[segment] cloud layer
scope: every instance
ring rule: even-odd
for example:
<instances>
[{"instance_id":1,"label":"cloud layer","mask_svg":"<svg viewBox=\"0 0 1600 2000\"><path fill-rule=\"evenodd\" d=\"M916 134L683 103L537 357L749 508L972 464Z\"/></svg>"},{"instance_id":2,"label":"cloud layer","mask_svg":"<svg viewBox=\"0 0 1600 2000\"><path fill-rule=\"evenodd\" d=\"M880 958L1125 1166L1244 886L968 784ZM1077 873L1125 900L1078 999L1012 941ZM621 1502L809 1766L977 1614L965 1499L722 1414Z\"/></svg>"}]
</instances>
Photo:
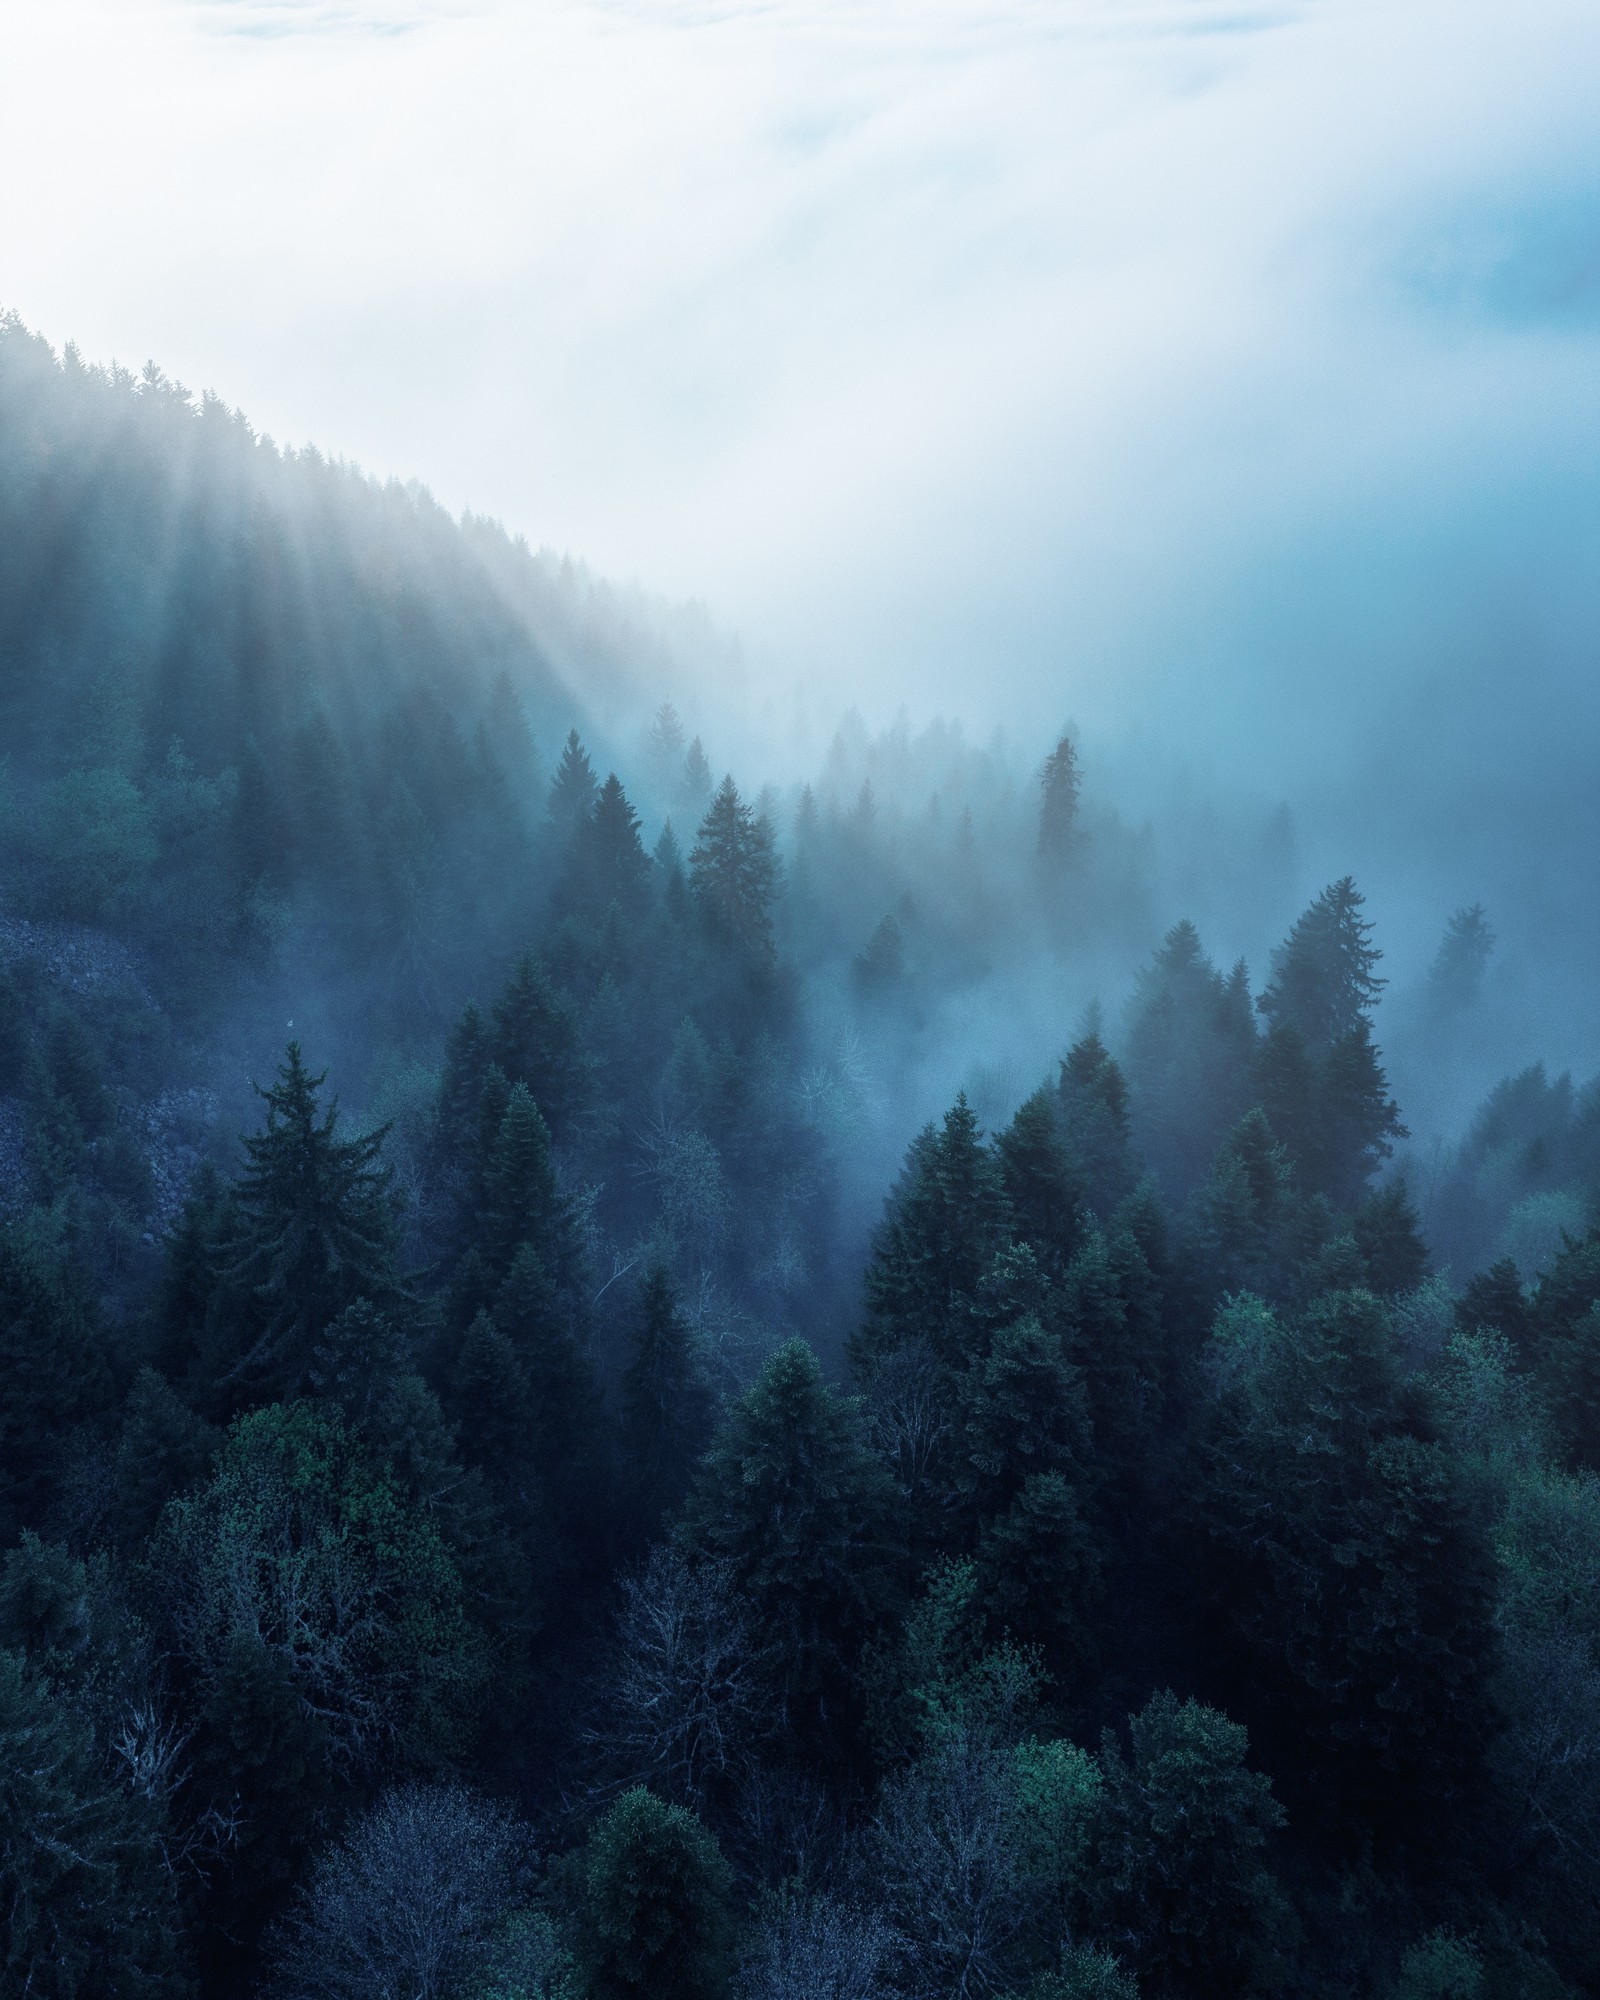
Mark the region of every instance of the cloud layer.
<instances>
[{"instance_id":1,"label":"cloud layer","mask_svg":"<svg viewBox=\"0 0 1600 2000\"><path fill-rule=\"evenodd\" d=\"M1369 751L1387 726L1477 755L1512 663L1537 700L1593 706L1600 343L1600 15L1587 0L1323 0L1279 5L1039 0L544 0L537 6L374 0L57 0L0 26L0 299L53 338L215 388L279 437L314 440L666 593L706 598L771 673L884 713L900 700L1039 730L1067 715L1109 730L1159 714L1226 769L1301 773Z\"/></svg>"}]
</instances>

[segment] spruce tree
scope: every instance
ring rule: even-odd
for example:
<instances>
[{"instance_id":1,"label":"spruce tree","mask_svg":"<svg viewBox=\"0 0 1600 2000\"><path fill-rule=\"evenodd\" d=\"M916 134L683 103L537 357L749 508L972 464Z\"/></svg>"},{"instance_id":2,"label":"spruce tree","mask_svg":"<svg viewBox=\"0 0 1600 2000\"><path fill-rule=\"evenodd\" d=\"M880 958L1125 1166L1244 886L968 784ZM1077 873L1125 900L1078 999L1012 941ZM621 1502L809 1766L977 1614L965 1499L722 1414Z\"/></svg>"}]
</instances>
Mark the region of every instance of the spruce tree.
<instances>
[{"instance_id":1,"label":"spruce tree","mask_svg":"<svg viewBox=\"0 0 1600 2000\"><path fill-rule=\"evenodd\" d=\"M1011 1218L1001 1169L963 1092L938 1129L928 1125L909 1150L901 1177L887 1204L866 1277L866 1319L851 1348L857 1366L869 1371L876 1358L900 1348L925 1341L945 1366L964 1365L969 1311L988 1265L1009 1240Z\"/></svg>"},{"instance_id":2,"label":"spruce tree","mask_svg":"<svg viewBox=\"0 0 1600 2000\"><path fill-rule=\"evenodd\" d=\"M1008 1127L996 1137L995 1144L1016 1237L1031 1246L1044 1271L1059 1278L1081 1243L1084 1227L1082 1186L1071 1164L1055 1098L1047 1088L1041 1088L1021 1104Z\"/></svg>"},{"instance_id":3,"label":"spruce tree","mask_svg":"<svg viewBox=\"0 0 1600 2000\"><path fill-rule=\"evenodd\" d=\"M770 827L742 800L731 777L725 777L701 825L690 861L690 881L703 921L712 936L759 961L772 957L773 948L772 906L777 890L777 861Z\"/></svg>"},{"instance_id":4,"label":"spruce tree","mask_svg":"<svg viewBox=\"0 0 1600 2000\"><path fill-rule=\"evenodd\" d=\"M1131 1157L1128 1088L1122 1070L1093 1030L1074 1044L1060 1066L1057 1097L1068 1160L1084 1187L1087 1203L1101 1219L1108 1219L1118 1203L1130 1193L1138 1177Z\"/></svg>"},{"instance_id":5,"label":"spruce tree","mask_svg":"<svg viewBox=\"0 0 1600 2000\"><path fill-rule=\"evenodd\" d=\"M630 1335L630 1349L622 1380L622 1445L624 1466L633 1487L639 1527L647 1536L682 1502L695 1463L710 1437L713 1406L711 1392L695 1350L691 1330L681 1311L676 1284L664 1263L653 1263L642 1282Z\"/></svg>"},{"instance_id":6,"label":"spruce tree","mask_svg":"<svg viewBox=\"0 0 1600 2000\"><path fill-rule=\"evenodd\" d=\"M733 1585L764 1641L763 1669L790 1728L824 1754L838 1756L848 1749L849 1720L858 1705L857 1671L863 1648L881 1628L891 1609L886 1546L892 1497L886 1475L868 1448L859 1410L828 1387L809 1345L795 1338L777 1352L729 1413L696 1475L678 1533L691 1555L727 1564Z\"/></svg>"},{"instance_id":7,"label":"spruce tree","mask_svg":"<svg viewBox=\"0 0 1600 2000\"><path fill-rule=\"evenodd\" d=\"M592 921L613 905L625 920L638 921L649 896L650 861L640 839L638 818L614 772L600 788L592 809L577 826L572 839L559 905L574 915Z\"/></svg>"},{"instance_id":8,"label":"spruce tree","mask_svg":"<svg viewBox=\"0 0 1600 2000\"><path fill-rule=\"evenodd\" d=\"M556 1144L568 1145L577 1135L588 1111L593 1087L591 1067L583 1048L577 1011L564 994L558 992L531 952L519 957L508 983L492 1007L487 1047L490 1059L510 1085L526 1085Z\"/></svg>"},{"instance_id":9,"label":"spruce tree","mask_svg":"<svg viewBox=\"0 0 1600 2000\"><path fill-rule=\"evenodd\" d=\"M1103 1785L1098 1797L1087 1900L1090 1929L1116 1941L1149 2000L1225 1991L1233 1995L1274 1989L1282 1982L1278 1954L1286 1940L1286 1911L1270 1865L1273 1837L1286 1818L1265 1777L1247 1767L1248 1732L1219 1712L1164 1690L1129 1720L1130 1746L1126 1756L1109 1730L1104 1733L1099 1762Z\"/></svg>"},{"instance_id":10,"label":"spruce tree","mask_svg":"<svg viewBox=\"0 0 1600 2000\"><path fill-rule=\"evenodd\" d=\"M1042 777L1037 847L1041 859L1058 866L1070 858L1076 846L1080 783L1076 750L1070 736L1063 735L1046 763Z\"/></svg>"},{"instance_id":11,"label":"spruce tree","mask_svg":"<svg viewBox=\"0 0 1600 2000\"><path fill-rule=\"evenodd\" d=\"M245 1140L247 1164L233 1191L238 1231L226 1246L222 1309L236 1300L245 1331L223 1380L237 1403L295 1394L305 1381L316 1342L333 1319L360 1297L381 1305L400 1301L401 1291L394 1264L395 1220L389 1171L379 1164L386 1128L348 1140L339 1137L337 1099L319 1117L317 1093L325 1079L307 1072L298 1042L291 1042L274 1084L258 1091L268 1105L265 1127Z\"/></svg>"},{"instance_id":12,"label":"spruce tree","mask_svg":"<svg viewBox=\"0 0 1600 2000\"><path fill-rule=\"evenodd\" d=\"M688 1811L637 1788L616 1801L595 1827L583 1857L582 1960L587 2000L720 2000L728 1992L732 1969L731 1878L714 1840Z\"/></svg>"},{"instance_id":13,"label":"spruce tree","mask_svg":"<svg viewBox=\"0 0 1600 2000\"><path fill-rule=\"evenodd\" d=\"M570 730L549 789L547 810L558 837L564 844L591 811L597 788L597 782L591 762L575 728Z\"/></svg>"}]
</instances>

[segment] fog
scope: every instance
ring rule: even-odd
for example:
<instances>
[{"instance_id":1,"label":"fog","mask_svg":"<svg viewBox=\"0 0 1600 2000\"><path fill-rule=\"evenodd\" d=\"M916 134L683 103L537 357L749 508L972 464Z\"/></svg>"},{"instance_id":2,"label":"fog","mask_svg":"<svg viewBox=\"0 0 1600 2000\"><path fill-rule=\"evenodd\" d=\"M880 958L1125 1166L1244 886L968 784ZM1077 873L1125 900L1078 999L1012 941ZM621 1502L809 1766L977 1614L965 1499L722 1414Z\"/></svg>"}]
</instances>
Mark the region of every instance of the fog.
<instances>
[{"instance_id":1,"label":"fog","mask_svg":"<svg viewBox=\"0 0 1600 2000\"><path fill-rule=\"evenodd\" d=\"M1543 696L1585 685L1596 511L1600 22L1581 4L1360 6L688 5L128 4L67 3L8 19L0 96L6 302L52 339L216 389L269 431L401 476L669 597L701 599L740 633L763 680L856 699L883 721L900 702L1048 730L1066 713L1107 729L1150 714L1236 778L1268 758L1316 768L1390 730L1426 728L1445 753L1512 654Z\"/></svg>"}]
</instances>

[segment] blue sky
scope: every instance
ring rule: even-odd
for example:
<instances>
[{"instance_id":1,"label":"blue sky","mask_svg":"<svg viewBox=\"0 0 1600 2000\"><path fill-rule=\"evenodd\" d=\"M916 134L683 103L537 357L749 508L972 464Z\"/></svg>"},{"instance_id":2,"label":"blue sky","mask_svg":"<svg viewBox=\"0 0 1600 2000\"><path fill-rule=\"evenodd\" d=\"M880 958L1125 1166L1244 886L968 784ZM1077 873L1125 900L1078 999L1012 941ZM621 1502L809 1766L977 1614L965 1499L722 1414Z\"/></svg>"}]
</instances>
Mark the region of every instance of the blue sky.
<instances>
[{"instance_id":1,"label":"blue sky","mask_svg":"<svg viewBox=\"0 0 1600 2000\"><path fill-rule=\"evenodd\" d=\"M873 710L956 708L973 723L1133 725L1158 712L1229 757L1315 769L1351 713L1404 717L1472 755L1513 658L1543 699L1593 688L1600 396L1600 7L1560 0L1312 0L1265 6L1198 0L767 0L546 0L536 6L378 0L53 0L0 14L0 300L53 339L215 389L269 431L405 476L654 592L705 600L765 671Z\"/></svg>"}]
</instances>

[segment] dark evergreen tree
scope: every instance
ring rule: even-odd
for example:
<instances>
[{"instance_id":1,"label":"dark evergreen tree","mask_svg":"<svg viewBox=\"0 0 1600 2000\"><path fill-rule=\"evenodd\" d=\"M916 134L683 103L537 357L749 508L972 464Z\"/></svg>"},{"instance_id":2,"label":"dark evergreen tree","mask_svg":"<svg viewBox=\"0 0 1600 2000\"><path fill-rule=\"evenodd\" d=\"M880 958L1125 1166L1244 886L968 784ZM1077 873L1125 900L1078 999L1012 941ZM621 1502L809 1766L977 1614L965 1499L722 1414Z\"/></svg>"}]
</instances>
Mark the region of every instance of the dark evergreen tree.
<instances>
[{"instance_id":1,"label":"dark evergreen tree","mask_svg":"<svg viewBox=\"0 0 1600 2000\"><path fill-rule=\"evenodd\" d=\"M1344 877L1323 891L1296 922L1284 943L1272 955L1272 978L1256 1003L1271 1027L1292 1026L1313 1050L1323 1050L1353 1032L1366 1018L1387 983L1375 972L1382 955L1371 943L1371 926L1361 914L1365 902L1351 877Z\"/></svg>"},{"instance_id":2,"label":"dark evergreen tree","mask_svg":"<svg viewBox=\"0 0 1600 2000\"><path fill-rule=\"evenodd\" d=\"M1357 1207L1369 1179L1406 1131L1389 1091L1368 1017L1385 984L1375 971L1381 955L1371 943L1371 927L1360 914L1365 901L1348 876L1326 889L1307 909L1273 957L1273 977L1256 1004L1270 1023L1258 1070L1259 1100L1276 1134L1289 1149L1306 1192L1325 1196L1339 1210Z\"/></svg>"},{"instance_id":3,"label":"dark evergreen tree","mask_svg":"<svg viewBox=\"0 0 1600 2000\"><path fill-rule=\"evenodd\" d=\"M1046 763L1041 782L1041 799L1037 845L1040 858L1058 866L1070 858L1076 846L1080 783L1076 750L1070 737L1063 735Z\"/></svg>"},{"instance_id":4,"label":"dark evergreen tree","mask_svg":"<svg viewBox=\"0 0 1600 2000\"><path fill-rule=\"evenodd\" d=\"M1260 1693L1260 1724L1276 1749L1272 1762L1307 1811L1337 1826L1342 1811L1388 1839L1422 1839L1470 1788L1494 1722L1487 1684L1493 1656L1491 1555L1466 1486L1403 1388L1384 1311L1370 1293L1328 1294L1288 1324L1251 1299L1235 1301L1219 1318L1210 1356L1214 1397L1203 1428L1204 1518L1225 1561L1216 1590L1249 1654Z\"/></svg>"},{"instance_id":5,"label":"dark evergreen tree","mask_svg":"<svg viewBox=\"0 0 1600 2000\"><path fill-rule=\"evenodd\" d=\"M677 1509L686 1493L693 1467L710 1439L714 1401L669 1268L653 1262L641 1283L622 1383L622 1459L634 1493L639 1528L652 1535L663 1518Z\"/></svg>"},{"instance_id":6,"label":"dark evergreen tree","mask_svg":"<svg viewBox=\"0 0 1600 2000\"><path fill-rule=\"evenodd\" d=\"M725 777L702 823L690 861L690 879L698 908L711 935L759 961L770 957L773 950L772 907L777 891L777 862L771 829L740 797L731 777Z\"/></svg>"},{"instance_id":7,"label":"dark evergreen tree","mask_svg":"<svg viewBox=\"0 0 1600 2000\"><path fill-rule=\"evenodd\" d=\"M73 1433L104 1413L113 1398L113 1383L102 1333L92 1312L43 1247L13 1231L0 1231L0 1540L7 1541L22 1527L44 1525L60 1497Z\"/></svg>"},{"instance_id":8,"label":"dark evergreen tree","mask_svg":"<svg viewBox=\"0 0 1600 2000\"><path fill-rule=\"evenodd\" d=\"M751 1388L733 1405L696 1476L679 1530L685 1548L697 1557L728 1564L733 1585L763 1640L763 1667L793 1737L829 1759L846 1754L859 1697L857 1671L863 1648L892 1614L888 1539L891 1492L887 1478L868 1448L859 1410L825 1385L815 1356L804 1342L793 1339L774 1355Z\"/></svg>"},{"instance_id":9,"label":"dark evergreen tree","mask_svg":"<svg viewBox=\"0 0 1600 2000\"><path fill-rule=\"evenodd\" d=\"M1196 927L1184 921L1169 931L1151 966L1140 974L1128 1036L1125 1064L1139 1146L1164 1185L1180 1198L1198 1184L1223 1137L1248 1107L1256 1034L1245 968L1241 962L1226 979L1205 956Z\"/></svg>"},{"instance_id":10,"label":"dark evergreen tree","mask_svg":"<svg viewBox=\"0 0 1600 2000\"><path fill-rule=\"evenodd\" d=\"M976 1117L962 1093L937 1130L929 1125L912 1145L876 1240L866 1279L866 1319L851 1348L857 1367L867 1372L886 1352L924 1342L946 1366L964 1365L970 1309L989 1263L1008 1240L1011 1220L999 1162L984 1142Z\"/></svg>"},{"instance_id":11,"label":"dark evergreen tree","mask_svg":"<svg viewBox=\"0 0 1600 2000\"><path fill-rule=\"evenodd\" d=\"M637 1788L617 1800L593 1829L583 1860L582 1948L584 1992L592 2000L718 2000L729 1991L732 1969L731 1877L714 1840L688 1811Z\"/></svg>"},{"instance_id":12,"label":"dark evergreen tree","mask_svg":"<svg viewBox=\"0 0 1600 2000\"><path fill-rule=\"evenodd\" d=\"M602 784L590 812L578 823L573 834L560 899L562 909L592 918L613 905L625 920L636 923L647 904L651 864L640 839L638 818L614 772Z\"/></svg>"},{"instance_id":13,"label":"dark evergreen tree","mask_svg":"<svg viewBox=\"0 0 1600 2000\"><path fill-rule=\"evenodd\" d=\"M1082 1378L1063 1353L1060 1337L1029 1316L998 1332L986 1358L973 1363L962 1386L961 1502L973 1521L978 1589L997 1638L1008 1631L1024 1643L1038 1643L1059 1686L1073 1683L1094 1649L1092 1625L1102 1559L1089 1518L1093 1494L1091 1426Z\"/></svg>"},{"instance_id":14,"label":"dark evergreen tree","mask_svg":"<svg viewBox=\"0 0 1600 2000\"><path fill-rule=\"evenodd\" d=\"M592 810L597 789L597 782L591 762L575 728L570 730L550 786L547 810L559 839L565 844Z\"/></svg>"},{"instance_id":15,"label":"dark evergreen tree","mask_svg":"<svg viewBox=\"0 0 1600 2000\"><path fill-rule=\"evenodd\" d=\"M316 1342L333 1319L360 1297L382 1306L400 1302L401 1292L394 1264L395 1217L388 1170L379 1164L386 1128L348 1140L339 1137L337 1099L318 1117L318 1092L325 1078L306 1071L298 1042L291 1042L275 1083L259 1092L268 1106L265 1128L245 1140L247 1164L233 1191L238 1230L225 1248L224 1284L214 1304L212 1342L226 1357L220 1382L233 1404L295 1394L305 1382ZM237 1310L240 1330L215 1321Z\"/></svg>"},{"instance_id":16,"label":"dark evergreen tree","mask_svg":"<svg viewBox=\"0 0 1600 2000\"><path fill-rule=\"evenodd\" d=\"M1130 1193L1138 1177L1131 1158L1128 1091L1124 1074L1096 1033L1091 1032L1076 1042L1062 1062L1056 1091L1069 1162L1083 1185L1087 1202L1097 1215L1107 1220L1118 1203Z\"/></svg>"},{"instance_id":17,"label":"dark evergreen tree","mask_svg":"<svg viewBox=\"0 0 1600 2000\"><path fill-rule=\"evenodd\" d=\"M1497 939L1481 903L1459 908L1449 920L1428 975L1428 995L1435 1008L1444 1013L1461 1013L1478 998Z\"/></svg>"},{"instance_id":18,"label":"dark evergreen tree","mask_svg":"<svg viewBox=\"0 0 1600 2000\"><path fill-rule=\"evenodd\" d=\"M584 1048L577 1009L555 986L530 952L519 959L507 984L492 1008L488 1042L488 1055L509 1085L526 1085L556 1144L567 1145L578 1136L589 1107L593 1087L591 1065Z\"/></svg>"},{"instance_id":19,"label":"dark evergreen tree","mask_svg":"<svg viewBox=\"0 0 1600 2000\"><path fill-rule=\"evenodd\" d=\"M1430 1262L1416 1211L1410 1201L1404 1180L1398 1178L1369 1194L1352 1220L1351 1232L1363 1258L1367 1285L1378 1295L1390 1296L1414 1291L1429 1274Z\"/></svg>"},{"instance_id":20,"label":"dark evergreen tree","mask_svg":"<svg viewBox=\"0 0 1600 2000\"><path fill-rule=\"evenodd\" d=\"M1047 1088L1041 1088L1020 1105L1009 1126L996 1136L995 1145L1015 1236L1030 1246L1046 1274L1059 1278L1082 1242L1084 1226L1082 1187L1071 1165L1055 1099Z\"/></svg>"},{"instance_id":21,"label":"dark evergreen tree","mask_svg":"<svg viewBox=\"0 0 1600 2000\"><path fill-rule=\"evenodd\" d=\"M1154 1695L1140 1714L1129 1718L1130 1754L1125 1756L1109 1730L1103 1738L1099 1761L1104 1787L1096 1812L1087 1898L1093 1931L1116 1942L1150 2000L1271 1990L1281 1984L1286 1910L1271 1867L1271 1846L1285 1819L1266 1778L1246 1766L1247 1732L1224 1715L1167 1691Z\"/></svg>"}]
</instances>

